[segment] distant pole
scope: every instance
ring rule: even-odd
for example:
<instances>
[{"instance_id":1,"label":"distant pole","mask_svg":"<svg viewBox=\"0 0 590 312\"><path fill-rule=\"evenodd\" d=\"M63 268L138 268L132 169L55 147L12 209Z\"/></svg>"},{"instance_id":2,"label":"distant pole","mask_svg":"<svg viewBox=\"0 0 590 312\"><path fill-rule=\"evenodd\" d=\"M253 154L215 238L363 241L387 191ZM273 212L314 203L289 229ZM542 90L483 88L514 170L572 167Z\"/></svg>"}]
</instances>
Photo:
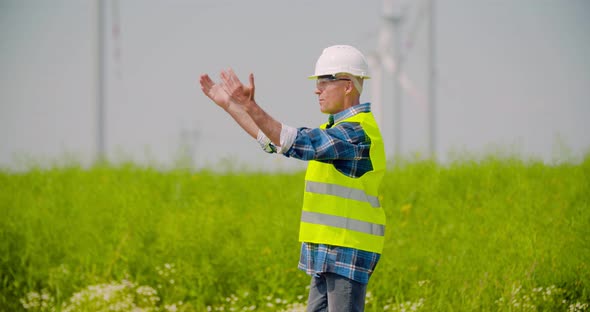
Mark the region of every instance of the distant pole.
<instances>
[{"instance_id":1,"label":"distant pole","mask_svg":"<svg viewBox=\"0 0 590 312\"><path fill-rule=\"evenodd\" d=\"M393 12L390 17L392 25L393 41L393 58L395 66L394 69L393 93L394 117L394 157L400 156L402 143L402 128L403 130L402 121L402 89L400 84L401 66L402 65L401 54L402 43L401 36L401 28L403 20L403 16L400 6L392 8Z\"/></svg>"},{"instance_id":2,"label":"distant pole","mask_svg":"<svg viewBox=\"0 0 590 312\"><path fill-rule=\"evenodd\" d=\"M200 134L199 130L196 129L188 130L184 127L181 131L181 144L180 148L181 152L181 161L186 162L185 167L191 169L195 168L196 163L195 161L195 157Z\"/></svg>"},{"instance_id":3,"label":"distant pole","mask_svg":"<svg viewBox=\"0 0 590 312\"><path fill-rule=\"evenodd\" d=\"M106 64L105 51L105 36L104 31L106 23L106 1L102 0L97 0L97 79L97 97L96 101L97 107L97 135L96 160L101 161L105 159L106 154L105 133L106 111L105 105L106 99L106 73L105 68Z\"/></svg>"},{"instance_id":4,"label":"distant pole","mask_svg":"<svg viewBox=\"0 0 590 312\"><path fill-rule=\"evenodd\" d=\"M436 62L435 19L435 7L434 0L428 0L429 11L429 28L428 32L429 40L429 67L429 88L428 93L429 111L428 115L429 121L429 138L428 138L430 157L435 160L436 155L436 67L435 62Z\"/></svg>"}]
</instances>

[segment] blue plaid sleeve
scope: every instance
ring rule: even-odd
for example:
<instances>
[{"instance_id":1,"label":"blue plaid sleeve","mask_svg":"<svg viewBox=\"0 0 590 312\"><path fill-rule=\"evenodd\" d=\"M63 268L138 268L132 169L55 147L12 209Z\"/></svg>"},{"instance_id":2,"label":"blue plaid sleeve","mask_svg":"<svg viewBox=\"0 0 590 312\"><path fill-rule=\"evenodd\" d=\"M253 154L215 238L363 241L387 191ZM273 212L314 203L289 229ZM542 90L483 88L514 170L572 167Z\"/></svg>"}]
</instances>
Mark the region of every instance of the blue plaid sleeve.
<instances>
[{"instance_id":1,"label":"blue plaid sleeve","mask_svg":"<svg viewBox=\"0 0 590 312\"><path fill-rule=\"evenodd\" d=\"M370 159L370 140L362 128L359 123L343 122L327 129L315 128L299 128L296 139L291 147L285 154L286 156L302 160L315 160L332 164L342 173L351 177L360 177L365 173L372 170L372 165Z\"/></svg>"}]
</instances>

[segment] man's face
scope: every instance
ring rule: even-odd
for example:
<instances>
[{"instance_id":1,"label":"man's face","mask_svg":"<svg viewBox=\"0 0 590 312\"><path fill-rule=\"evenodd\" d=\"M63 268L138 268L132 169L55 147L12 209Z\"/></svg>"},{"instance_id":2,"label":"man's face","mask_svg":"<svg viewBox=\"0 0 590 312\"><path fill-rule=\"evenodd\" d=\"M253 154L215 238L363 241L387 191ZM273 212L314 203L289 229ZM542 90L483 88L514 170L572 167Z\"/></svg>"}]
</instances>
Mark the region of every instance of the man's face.
<instances>
[{"instance_id":1,"label":"man's face","mask_svg":"<svg viewBox=\"0 0 590 312\"><path fill-rule=\"evenodd\" d=\"M345 109L344 104L344 98L345 98L347 89L350 88L351 80L345 76L337 76L329 75L327 76L321 76L317 78L315 92L318 96L321 112L328 114L335 114Z\"/></svg>"}]
</instances>

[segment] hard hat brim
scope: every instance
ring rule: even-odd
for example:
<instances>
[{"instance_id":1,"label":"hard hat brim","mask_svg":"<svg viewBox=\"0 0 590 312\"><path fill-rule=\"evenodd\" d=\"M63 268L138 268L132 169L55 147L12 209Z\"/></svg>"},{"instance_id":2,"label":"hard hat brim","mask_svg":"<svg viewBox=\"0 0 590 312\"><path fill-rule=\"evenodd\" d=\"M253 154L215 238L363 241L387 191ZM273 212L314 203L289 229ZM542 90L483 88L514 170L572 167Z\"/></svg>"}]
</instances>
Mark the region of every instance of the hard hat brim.
<instances>
[{"instance_id":1,"label":"hard hat brim","mask_svg":"<svg viewBox=\"0 0 590 312\"><path fill-rule=\"evenodd\" d=\"M363 79L369 79L372 77L368 76L359 76L353 75L349 73L339 73L342 74L346 74L357 77ZM316 75L308 76L308 78L306 79L313 80L311 79L316 79L321 76L325 76L323 74L321 75ZM329 73L328 75L330 75Z\"/></svg>"}]
</instances>

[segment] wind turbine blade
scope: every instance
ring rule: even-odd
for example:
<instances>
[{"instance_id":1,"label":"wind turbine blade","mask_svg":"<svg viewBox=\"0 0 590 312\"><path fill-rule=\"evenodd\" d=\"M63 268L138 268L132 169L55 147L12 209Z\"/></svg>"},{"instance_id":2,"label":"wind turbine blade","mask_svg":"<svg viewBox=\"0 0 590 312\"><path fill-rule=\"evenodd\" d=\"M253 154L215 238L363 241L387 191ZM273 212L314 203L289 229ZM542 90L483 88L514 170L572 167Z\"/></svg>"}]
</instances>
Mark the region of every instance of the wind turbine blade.
<instances>
[{"instance_id":1,"label":"wind turbine blade","mask_svg":"<svg viewBox=\"0 0 590 312\"><path fill-rule=\"evenodd\" d=\"M383 94L382 90L383 84L383 71L379 57L375 52L369 55L367 60L371 71L371 90L372 88L371 97L372 97L371 104L371 109L379 126L382 126L383 114Z\"/></svg>"},{"instance_id":2,"label":"wind turbine blade","mask_svg":"<svg viewBox=\"0 0 590 312\"><path fill-rule=\"evenodd\" d=\"M409 95L417 102L420 108L426 112L429 111L427 103L427 99L418 89L408 77L404 72L400 72L399 79L400 85L404 90Z\"/></svg>"},{"instance_id":3,"label":"wind turbine blade","mask_svg":"<svg viewBox=\"0 0 590 312\"><path fill-rule=\"evenodd\" d=\"M394 58L389 55L384 56L386 57L382 57L382 62L383 66L388 73L391 74L395 74L397 70L397 64L394 59Z\"/></svg>"}]
</instances>

